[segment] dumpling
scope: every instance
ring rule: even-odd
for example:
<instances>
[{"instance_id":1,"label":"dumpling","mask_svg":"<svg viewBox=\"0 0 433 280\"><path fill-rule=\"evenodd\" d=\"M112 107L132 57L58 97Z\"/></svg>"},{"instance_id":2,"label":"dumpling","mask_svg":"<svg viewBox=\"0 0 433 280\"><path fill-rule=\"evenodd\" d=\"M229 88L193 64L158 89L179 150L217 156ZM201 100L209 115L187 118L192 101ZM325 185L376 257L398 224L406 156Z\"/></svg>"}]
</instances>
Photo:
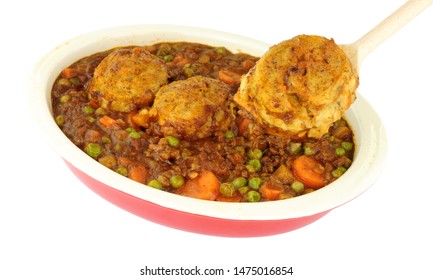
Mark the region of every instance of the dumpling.
<instances>
[{"instance_id":1,"label":"dumpling","mask_svg":"<svg viewBox=\"0 0 433 280\"><path fill-rule=\"evenodd\" d=\"M135 47L131 48L124 48L116 50L111 53L105 58L101 62L95 69L93 78L88 88L90 98L95 100L102 107L122 112L129 112L148 105L152 103L156 92L163 85L167 84L168 80L168 72L163 60L152 54L140 47Z\"/></svg>"},{"instance_id":2,"label":"dumpling","mask_svg":"<svg viewBox=\"0 0 433 280\"><path fill-rule=\"evenodd\" d=\"M358 76L352 69L351 63L342 49L331 39L313 35L300 35L288 40L284 41L272 47L265 53L251 70L242 78L239 90L234 96L234 100L249 113L250 113L258 124L263 127L271 134L305 136L319 138L328 131L329 127L337 120L341 118L345 112L355 100L355 92L359 82Z\"/></svg>"}]
</instances>

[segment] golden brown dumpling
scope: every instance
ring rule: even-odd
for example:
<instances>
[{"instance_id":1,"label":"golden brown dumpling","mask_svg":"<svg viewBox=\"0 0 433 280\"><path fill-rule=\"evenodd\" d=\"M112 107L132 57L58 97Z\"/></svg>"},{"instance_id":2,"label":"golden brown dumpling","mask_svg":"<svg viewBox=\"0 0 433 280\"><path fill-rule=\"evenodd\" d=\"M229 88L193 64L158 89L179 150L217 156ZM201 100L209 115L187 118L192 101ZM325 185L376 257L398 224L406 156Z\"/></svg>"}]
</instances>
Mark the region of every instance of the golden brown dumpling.
<instances>
[{"instance_id":1,"label":"golden brown dumpling","mask_svg":"<svg viewBox=\"0 0 433 280\"><path fill-rule=\"evenodd\" d=\"M355 99L355 92L358 85L358 76L352 70L351 64L343 50L333 41L320 36L308 35L300 35L276 45L269 49L250 72L242 78L240 87L234 98L237 103L252 115L259 124L271 134L304 136L306 134L310 137L318 138L325 134L334 121L339 120Z\"/></svg>"},{"instance_id":2,"label":"golden brown dumpling","mask_svg":"<svg viewBox=\"0 0 433 280\"><path fill-rule=\"evenodd\" d=\"M168 71L163 61L159 58L140 47L134 47L115 50L102 60L95 70L93 78L88 89L91 98L96 99L100 106L111 109L116 111L127 112L149 105L153 101L156 91L163 85L167 84L168 80Z\"/></svg>"},{"instance_id":3,"label":"golden brown dumpling","mask_svg":"<svg viewBox=\"0 0 433 280\"><path fill-rule=\"evenodd\" d=\"M158 132L164 135L170 135L185 139L199 139L215 135L215 132L226 131L234 118L229 100L230 88L219 80L200 76L196 76L183 80L175 81L160 88L156 94L154 102L149 111L145 110L138 115L147 114L156 121Z\"/></svg>"}]
</instances>

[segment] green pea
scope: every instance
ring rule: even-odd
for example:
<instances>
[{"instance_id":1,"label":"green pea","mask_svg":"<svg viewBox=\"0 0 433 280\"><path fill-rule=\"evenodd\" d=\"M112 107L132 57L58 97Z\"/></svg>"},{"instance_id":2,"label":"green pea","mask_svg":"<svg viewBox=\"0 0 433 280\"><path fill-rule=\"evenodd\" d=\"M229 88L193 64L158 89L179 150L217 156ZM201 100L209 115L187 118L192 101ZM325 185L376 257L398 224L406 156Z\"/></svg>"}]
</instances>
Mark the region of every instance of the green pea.
<instances>
[{"instance_id":1,"label":"green pea","mask_svg":"<svg viewBox=\"0 0 433 280\"><path fill-rule=\"evenodd\" d=\"M84 106L82 110L84 114L91 114L95 112L95 110L92 106L88 105L87 105L85 106Z\"/></svg>"},{"instance_id":2,"label":"green pea","mask_svg":"<svg viewBox=\"0 0 433 280\"><path fill-rule=\"evenodd\" d=\"M231 139L235 137L235 135L233 131L229 130L225 132L224 137L227 139Z\"/></svg>"},{"instance_id":3,"label":"green pea","mask_svg":"<svg viewBox=\"0 0 433 280\"><path fill-rule=\"evenodd\" d=\"M192 68L190 64L189 65L185 64L183 71L186 76L189 77L193 76L194 74L194 69Z\"/></svg>"},{"instance_id":4,"label":"green pea","mask_svg":"<svg viewBox=\"0 0 433 280\"><path fill-rule=\"evenodd\" d=\"M291 187L297 194L298 192L298 194L303 192L304 190L304 184L301 182L295 180L291 185Z\"/></svg>"},{"instance_id":5,"label":"green pea","mask_svg":"<svg viewBox=\"0 0 433 280\"><path fill-rule=\"evenodd\" d=\"M147 185L153 188L161 190L163 187L161 182L155 179L152 180L147 183Z\"/></svg>"},{"instance_id":6,"label":"green pea","mask_svg":"<svg viewBox=\"0 0 433 280\"><path fill-rule=\"evenodd\" d=\"M128 174L128 170L127 168L122 166L122 167L117 168L116 171L118 173L124 176L127 176Z\"/></svg>"},{"instance_id":7,"label":"green pea","mask_svg":"<svg viewBox=\"0 0 433 280\"><path fill-rule=\"evenodd\" d=\"M232 184L236 190L237 189L242 188L242 187L247 186L248 182L247 179L246 179L242 177L238 177L233 180Z\"/></svg>"},{"instance_id":8,"label":"green pea","mask_svg":"<svg viewBox=\"0 0 433 280\"><path fill-rule=\"evenodd\" d=\"M262 179L261 179L257 177L253 177L255 178L251 178L248 182L248 186L253 189L257 191L262 183Z\"/></svg>"},{"instance_id":9,"label":"green pea","mask_svg":"<svg viewBox=\"0 0 433 280\"><path fill-rule=\"evenodd\" d=\"M119 143L118 143L114 146L114 150L118 152L120 152L123 148L121 144Z\"/></svg>"},{"instance_id":10,"label":"green pea","mask_svg":"<svg viewBox=\"0 0 433 280\"><path fill-rule=\"evenodd\" d=\"M289 193L283 193L279 195L279 199L282 200L291 198L295 197L291 194Z\"/></svg>"},{"instance_id":11,"label":"green pea","mask_svg":"<svg viewBox=\"0 0 433 280\"><path fill-rule=\"evenodd\" d=\"M67 103L71 98L71 96L69 95L63 95L60 99L60 103Z\"/></svg>"},{"instance_id":12,"label":"green pea","mask_svg":"<svg viewBox=\"0 0 433 280\"><path fill-rule=\"evenodd\" d=\"M235 189L231 183L222 183L220 186L220 193L225 196L228 197L232 197L235 193Z\"/></svg>"},{"instance_id":13,"label":"green pea","mask_svg":"<svg viewBox=\"0 0 433 280\"><path fill-rule=\"evenodd\" d=\"M102 152L102 147L97 143L90 143L86 145L85 150L86 153L93 158L97 158Z\"/></svg>"},{"instance_id":14,"label":"green pea","mask_svg":"<svg viewBox=\"0 0 433 280\"><path fill-rule=\"evenodd\" d=\"M260 171L262 166L260 160L256 159L252 159L248 161L247 167L248 171L253 172L255 172Z\"/></svg>"},{"instance_id":15,"label":"green pea","mask_svg":"<svg viewBox=\"0 0 433 280\"><path fill-rule=\"evenodd\" d=\"M288 147L288 150L289 154L294 155L300 154L302 151L302 144L297 142L291 142Z\"/></svg>"},{"instance_id":16,"label":"green pea","mask_svg":"<svg viewBox=\"0 0 433 280\"><path fill-rule=\"evenodd\" d=\"M162 48L158 50L156 54L156 55L161 57L166 56L166 50L165 50Z\"/></svg>"},{"instance_id":17,"label":"green pea","mask_svg":"<svg viewBox=\"0 0 433 280\"><path fill-rule=\"evenodd\" d=\"M252 173L256 172L255 171L254 167L250 165L246 165L245 168L246 168L248 172Z\"/></svg>"},{"instance_id":18,"label":"green pea","mask_svg":"<svg viewBox=\"0 0 433 280\"><path fill-rule=\"evenodd\" d=\"M346 151L352 151L353 149L353 143L344 141L344 142L341 143L341 147Z\"/></svg>"},{"instance_id":19,"label":"green pea","mask_svg":"<svg viewBox=\"0 0 433 280\"><path fill-rule=\"evenodd\" d=\"M87 121L91 123L97 122L96 121L96 119L92 117L90 117L90 116L86 118Z\"/></svg>"},{"instance_id":20,"label":"green pea","mask_svg":"<svg viewBox=\"0 0 433 280\"><path fill-rule=\"evenodd\" d=\"M103 115L107 115L108 113L108 109L106 108L100 107L95 110L95 114L100 115L100 116Z\"/></svg>"},{"instance_id":21,"label":"green pea","mask_svg":"<svg viewBox=\"0 0 433 280\"><path fill-rule=\"evenodd\" d=\"M261 198L260 194L256 191L254 190L247 192L247 201L250 202L259 202Z\"/></svg>"},{"instance_id":22,"label":"green pea","mask_svg":"<svg viewBox=\"0 0 433 280\"><path fill-rule=\"evenodd\" d=\"M58 126L62 126L65 122L65 120L64 116L60 115L58 115L55 119L56 123Z\"/></svg>"},{"instance_id":23,"label":"green pea","mask_svg":"<svg viewBox=\"0 0 433 280\"><path fill-rule=\"evenodd\" d=\"M336 155L340 156L344 156L346 152L347 151L343 148L340 147L335 150Z\"/></svg>"},{"instance_id":24,"label":"green pea","mask_svg":"<svg viewBox=\"0 0 433 280\"><path fill-rule=\"evenodd\" d=\"M102 139L102 143L107 144L111 143L112 142L110 138L107 136L102 136L101 141Z\"/></svg>"},{"instance_id":25,"label":"green pea","mask_svg":"<svg viewBox=\"0 0 433 280\"><path fill-rule=\"evenodd\" d=\"M69 81L74 85L79 85L81 84L81 80L79 78L75 77L74 78L70 78Z\"/></svg>"},{"instance_id":26,"label":"green pea","mask_svg":"<svg viewBox=\"0 0 433 280\"><path fill-rule=\"evenodd\" d=\"M312 146L312 143L307 143L309 142L305 143L304 144L303 146L304 154L308 156L313 155L316 153L316 149L315 151L311 146Z\"/></svg>"},{"instance_id":27,"label":"green pea","mask_svg":"<svg viewBox=\"0 0 433 280\"><path fill-rule=\"evenodd\" d=\"M226 52L226 48L222 47L218 47L216 48L215 48L218 54L222 54L221 55L225 53Z\"/></svg>"},{"instance_id":28,"label":"green pea","mask_svg":"<svg viewBox=\"0 0 433 280\"><path fill-rule=\"evenodd\" d=\"M166 136L165 138L170 146L173 147L179 147L180 143L180 140L177 138L173 136Z\"/></svg>"},{"instance_id":29,"label":"green pea","mask_svg":"<svg viewBox=\"0 0 433 280\"><path fill-rule=\"evenodd\" d=\"M242 195L246 194L250 189L248 186L244 186L246 187L242 187L238 189L238 192Z\"/></svg>"},{"instance_id":30,"label":"green pea","mask_svg":"<svg viewBox=\"0 0 433 280\"><path fill-rule=\"evenodd\" d=\"M142 137L142 136L139 132L135 131L131 131L129 134L129 138L130 137L134 139L138 139Z\"/></svg>"},{"instance_id":31,"label":"green pea","mask_svg":"<svg viewBox=\"0 0 433 280\"><path fill-rule=\"evenodd\" d=\"M170 178L170 185L174 188L179 188L183 185L185 181L183 176L179 175L175 175L171 177Z\"/></svg>"},{"instance_id":32,"label":"green pea","mask_svg":"<svg viewBox=\"0 0 433 280\"><path fill-rule=\"evenodd\" d=\"M313 155L317 152L316 151L310 147L306 147L305 149L304 147L304 154L308 156Z\"/></svg>"},{"instance_id":33,"label":"green pea","mask_svg":"<svg viewBox=\"0 0 433 280\"><path fill-rule=\"evenodd\" d=\"M347 170L345 167L341 166L338 167L331 172L332 176L336 178L338 178L342 176Z\"/></svg>"},{"instance_id":34,"label":"green pea","mask_svg":"<svg viewBox=\"0 0 433 280\"><path fill-rule=\"evenodd\" d=\"M57 85L61 87L65 87L70 86L71 83L70 83L69 79L63 78L62 78L57 81Z\"/></svg>"},{"instance_id":35,"label":"green pea","mask_svg":"<svg viewBox=\"0 0 433 280\"><path fill-rule=\"evenodd\" d=\"M169 62L173 60L174 59L173 55L165 55L164 57L164 61L167 62Z\"/></svg>"},{"instance_id":36,"label":"green pea","mask_svg":"<svg viewBox=\"0 0 433 280\"><path fill-rule=\"evenodd\" d=\"M247 154L250 159L256 159L260 160L262 158L263 154L263 153L260 149L254 148L256 149L250 149Z\"/></svg>"}]
</instances>

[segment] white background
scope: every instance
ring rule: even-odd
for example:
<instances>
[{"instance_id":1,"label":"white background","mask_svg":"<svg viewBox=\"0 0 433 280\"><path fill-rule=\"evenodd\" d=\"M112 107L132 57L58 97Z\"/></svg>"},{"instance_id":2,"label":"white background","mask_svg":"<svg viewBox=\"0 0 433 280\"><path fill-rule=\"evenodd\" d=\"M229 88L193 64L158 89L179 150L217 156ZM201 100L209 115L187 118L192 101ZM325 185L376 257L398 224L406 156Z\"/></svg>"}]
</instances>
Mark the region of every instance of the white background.
<instances>
[{"instance_id":1,"label":"white background","mask_svg":"<svg viewBox=\"0 0 433 280\"><path fill-rule=\"evenodd\" d=\"M0 79L1 83L0 136L0 279L173 279L169 277L140 277L140 269L146 266L219 268L230 269L236 266L293 266L294 275L276 279L433 279L431 262L433 258L433 199L431 190L433 186L432 112L433 76L433 7L427 10L369 55L362 65L359 91L372 105L381 117L386 127L389 142L386 168L376 183L365 193L353 201L333 211L317 222L295 231L275 236L256 238L222 238L189 233L154 224L126 212L107 202L89 190L72 175L61 160L32 128L26 104L28 78L36 61L57 45L82 33L118 25L152 23L183 24L217 29L255 38L270 43L276 43L302 33L332 37L340 44L349 43L357 39L402 4L404 0L374 1L341 0L315 1L230 1L222 0L206 1L172 0L134 1L5 1L0 8ZM250 278L225 276L219 279L258 279L267 277ZM181 279L218 279L210 277L177 277Z\"/></svg>"}]
</instances>

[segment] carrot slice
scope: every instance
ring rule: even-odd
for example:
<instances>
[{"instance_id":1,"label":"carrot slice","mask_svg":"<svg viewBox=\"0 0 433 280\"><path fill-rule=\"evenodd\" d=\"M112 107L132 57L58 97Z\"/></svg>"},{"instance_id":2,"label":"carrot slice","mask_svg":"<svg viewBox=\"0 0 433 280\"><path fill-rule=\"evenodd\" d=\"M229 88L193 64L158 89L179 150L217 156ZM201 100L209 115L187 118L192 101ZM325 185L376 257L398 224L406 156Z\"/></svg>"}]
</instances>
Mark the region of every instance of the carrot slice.
<instances>
[{"instance_id":1,"label":"carrot slice","mask_svg":"<svg viewBox=\"0 0 433 280\"><path fill-rule=\"evenodd\" d=\"M253 125L253 121L249 119L246 118L242 118L238 123L238 129L239 135L244 136L248 133L250 125Z\"/></svg>"},{"instance_id":2,"label":"carrot slice","mask_svg":"<svg viewBox=\"0 0 433 280\"><path fill-rule=\"evenodd\" d=\"M104 115L105 116L100 117L98 121L99 121L100 124L108 128L112 128L113 127L117 124L116 120L115 120L112 118L108 116Z\"/></svg>"},{"instance_id":3,"label":"carrot slice","mask_svg":"<svg viewBox=\"0 0 433 280\"><path fill-rule=\"evenodd\" d=\"M221 69L218 73L218 78L223 82L230 85L236 85L240 84L241 75L235 72L225 69Z\"/></svg>"},{"instance_id":4,"label":"carrot slice","mask_svg":"<svg viewBox=\"0 0 433 280\"><path fill-rule=\"evenodd\" d=\"M98 103L96 103L98 102L94 100L90 100L89 103L89 104L92 108L97 109L100 107Z\"/></svg>"},{"instance_id":5,"label":"carrot slice","mask_svg":"<svg viewBox=\"0 0 433 280\"><path fill-rule=\"evenodd\" d=\"M118 165L121 166L125 166L130 164L131 162L132 161L128 158L124 157L119 157L117 161L118 161Z\"/></svg>"},{"instance_id":6,"label":"carrot slice","mask_svg":"<svg viewBox=\"0 0 433 280\"><path fill-rule=\"evenodd\" d=\"M128 178L141 183L146 183L148 179L148 174L149 174L147 169L144 165L140 164L134 164L129 166L128 174Z\"/></svg>"},{"instance_id":7,"label":"carrot slice","mask_svg":"<svg viewBox=\"0 0 433 280\"><path fill-rule=\"evenodd\" d=\"M262 197L263 198L267 200L278 200L280 196L284 191L284 189L282 185L274 182L272 181L268 181L261 185L259 191Z\"/></svg>"},{"instance_id":8,"label":"carrot slice","mask_svg":"<svg viewBox=\"0 0 433 280\"><path fill-rule=\"evenodd\" d=\"M65 68L61 73L62 78L64 78L68 79L73 78L77 76L78 76L78 72L75 69L71 68Z\"/></svg>"},{"instance_id":9,"label":"carrot slice","mask_svg":"<svg viewBox=\"0 0 433 280\"><path fill-rule=\"evenodd\" d=\"M132 122L136 125L143 127L148 127L151 118L151 114L148 109L143 109L136 113L132 113Z\"/></svg>"},{"instance_id":10,"label":"carrot slice","mask_svg":"<svg viewBox=\"0 0 433 280\"><path fill-rule=\"evenodd\" d=\"M225 202L240 202L242 198L240 194L237 194L231 197L227 197L223 195L217 195L219 196L215 199L218 201Z\"/></svg>"},{"instance_id":11,"label":"carrot slice","mask_svg":"<svg viewBox=\"0 0 433 280\"><path fill-rule=\"evenodd\" d=\"M248 71L249 70L254 67L255 64L256 63L250 60L246 60L242 62L241 65L244 69Z\"/></svg>"},{"instance_id":12,"label":"carrot slice","mask_svg":"<svg viewBox=\"0 0 433 280\"><path fill-rule=\"evenodd\" d=\"M305 186L310 187L316 189L320 188L326 185L327 181L325 177L325 170L323 166L318 161L313 158L304 155L299 157L293 161L293 171L296 179L303 183Z\"/></svg>"},{"instance_id":13,"label":"carrot slice","mask_svg":"<svg viewBox=\"0 0 433 280\"><path fill-rule=\"evenodd\" d=\"M205 170L203 171L195 178L186 182L177 192L178 194L190 197L207 200L215 200L219 193L220 183L218 179L213 172Z\"/></svg>"},{"instance_id":14,"label":"carrot slice","mask_svg":"<svg viewBox=\"0 0 433 280\"><path fill-rule=\"evenodd\" d=\"M180 55L176 56L173 60L173 64L174 63L177 65L184 65L190 63L190 60L186 58L182 55Z\"/></svg>"}]
</instances>

